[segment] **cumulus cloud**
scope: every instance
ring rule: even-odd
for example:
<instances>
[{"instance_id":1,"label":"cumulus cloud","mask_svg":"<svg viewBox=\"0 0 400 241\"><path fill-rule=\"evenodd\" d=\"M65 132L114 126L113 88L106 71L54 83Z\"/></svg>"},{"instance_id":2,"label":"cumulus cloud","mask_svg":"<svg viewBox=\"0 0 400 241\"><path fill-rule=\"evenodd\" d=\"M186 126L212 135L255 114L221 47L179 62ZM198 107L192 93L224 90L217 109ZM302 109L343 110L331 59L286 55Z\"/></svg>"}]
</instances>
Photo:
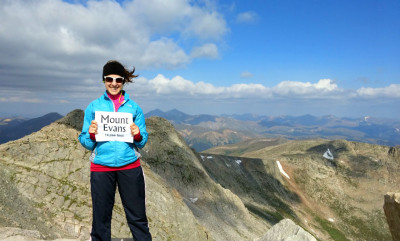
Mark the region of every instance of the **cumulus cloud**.
<instances>
[{"instance_id":1,"label":"cumulus cloud","mask_svg":"<svg viewBox=\"0 0 400 241\"><path fill-rule=\"evenodd\" d=\"M223 87L216 87L210 83L200 82L195 83L180 76L173 77L172 79L167 78L163 75L159 73L154 79L148 80L144 78L139 78L135 84L137 85L135 88L139 93L151 95L155 94L162 95L175 95L184 96L188 95L192 96L213 95L218 95L223 93L225 88Z\"/></svg>"},{"instance_id":2,"label":"cumulus cloud","mask_svg":"<svg viewBox=\"0 0 400 241\"><path fill-rule=\"evenodd\" d=\"M105 90L99 75L99 67L111 58L118 59L128 67L135 66L139 70L154 70L158 68L175 69L186 65L198 58L216 59L220 57L220 46L225 44L223 39L230 31L224 16L219 12L215 2L209 1L172 0L128 0L124 1L104 0L74 0L67 2L60 0L5 0L0 5L0 79L2 86L0 93L0 102L5 104L3 109L16 102L23 109L25 104L36 105L44 109L46 105L61 104L74 109L88 103ZM211 101L224 99L228 103L249 99L264 102L276 99L299 99L308 100L314 98L327 99L378 98L400 98L400 86L396 84L379 88L361 88L357 90L343 90L332 79L323 79L313 82L284 81L273 86L246 82L227 86L217 86L211 83L190 81L181 76L168 78L163 75L158 75L152 79L138 77L135 84L126 86L127 90L137 96L146 96L146 100L159 98L169 99L174 96L178 100L185 97L201 100ZM259 17L256 12L249 11L237 15L237 23L254 23ZM251 72L243 72L240 77L247 78L253 77Z\"/></svg>"},{"instance_id":3,"label":"cumulus cloud","mask_svg":"<svg viewBox=\"0 0 400 241\"><path fill-rule=\"evenodd\" d=\"M357 92L356 92L359 97L372 98L384 97L385 98L400 98L400 84L391 84L391 85L381 88L377 88L363 87L357 90Z\"/></svg>"},{"instance_id":4,"label":"cumulus cloud","mask_svg":"<svg viewBox=\"0 0 400 241\"><path fill-rule=\"evenodd\" d=\"M278 95L285 96L297 96L318 97L324 96L327 97L332 97L332 93L333 94L341 92L337 85L333 80L327 79L322 79L315 83L305 82L287 81L283 81L273 88L274 93Z\"/></svg>"},{"instance_id":5,"label":"cumulus cloud","mask_svg":"<svg viewBox=\"0 0 400 241\"><path fill-rule=\"evenodd\" d=\"M135 89L142 94L147 93L150 95L156 94L160 96L166 95L175 96L185 96L214 98L218 99L223 98L251 98L268 99L276 97L297 98L302 98L306 99L313 98L328 98L326 99L337 97L342 91L333 80L327 79L322 79L315 83L306 82L284 81L273 87L268 87L261 84L247 83L235 84L230 86L218 87L211 84L210 83L200 82L195 83L180 76L177 76L170 79L160 74L153 79L149 80L141 77L136 83Z\"/></svg>"},{"instance_id":6,"label":"cumulus cloud","mask_svg":"<svg viewBox=\"0 0 400 241\"><path fill-rule=\"evenodd\" d=\"M173 68L179 67L188 63L194 58L207 56L214 58L218 55L217 41L223 37L229 30L222 15L213 8L197 5L191 1L185 0L162 1L158 0L142 0L126 1L121 4L115 1L106 0L94 1L87 1L85 5L67 3L60 0L43 0L31 1L16 0L3 2L0 6L0 56L0 72L15 73L22 67L31 72L42 72L50 69L66 73L73 68L77 71L94 71L112 56L124 62L135 65L141 69L160 68L160 67ZM195 55L188 53L186 49L194 42L198 45L203 41L208 43L198 47L193 47ZM185 41L185 49L180 45Z\"/></svg>"},{"instance_id":7,"label":"cumulus cloud","mask_svg":"<svg viewBox=\"0 0 400 241\"><path fill-rule=\"evenodd\" d=\"M178 32L183 34L187 37L195 36L196 38L205 39L218 39L229 31L224 18L212 5L206 4L202 6L198 5L192 5L190 0L175 0L171 1L157 0L137 0L133 1L130 1L126 4L128 11L132 13L136 18L134 19L144 24L146 28L153 33L162 34L174 32Z\"/></svg>"},{"instance_id":8,"label":"cumulus cloud","mask_svg":"<svg viewBox=\"0 0 400 241\"><path fill-rule=\"evenodd\" d=\"M236 21L239 23L253 23L257 21L259 17L257 13L253 11L246 11L248 12L244 12L237 15L237 17Z\"/></svg>"},{"instance_id":9,"label":"cumulus cloud","mask_svg":"<svg viewBox=\"0 0 400 241\"><path fill-rule=\"evenodd\" d=\"M201 46L195 47L193 49L191 53L191 57L194 58L206 58L215 59L219 57L218 49L216 45L212 43L208 43Z\"/></svg>"}]
</instances>

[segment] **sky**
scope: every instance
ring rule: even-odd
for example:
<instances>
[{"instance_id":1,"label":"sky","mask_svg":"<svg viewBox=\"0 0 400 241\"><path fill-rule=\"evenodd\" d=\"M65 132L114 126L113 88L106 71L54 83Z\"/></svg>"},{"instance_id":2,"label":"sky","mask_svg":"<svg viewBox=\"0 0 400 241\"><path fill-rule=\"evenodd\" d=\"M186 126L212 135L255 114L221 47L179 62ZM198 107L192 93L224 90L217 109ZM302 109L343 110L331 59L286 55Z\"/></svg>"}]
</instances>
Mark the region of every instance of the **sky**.
<instances>
[{"instance_id":1,"label":"sky","mask_svg":"<svg viewBox=\"0 0 400 241\"><path fill-rule=\"evenodd\" d=\"M249 113L268 116L289 115L296 116L308 114L317 116L332 115L340 117L357 117L370 116L383 118L400 119L400 1L396 0L230 0L125 0L121 1L101 0L2 0L0 7L0 116L17 115L34 118L54 111L64 115L75 109L85 109L91 101L101 96L105 90L102 80L102 67L109 60L116 59L129 69L135 68L138 79L124 87L134 101L138 103L145 113L155 109L168 110L177 109L190 114L238 114Z\"/></svg>"}]
</instances>

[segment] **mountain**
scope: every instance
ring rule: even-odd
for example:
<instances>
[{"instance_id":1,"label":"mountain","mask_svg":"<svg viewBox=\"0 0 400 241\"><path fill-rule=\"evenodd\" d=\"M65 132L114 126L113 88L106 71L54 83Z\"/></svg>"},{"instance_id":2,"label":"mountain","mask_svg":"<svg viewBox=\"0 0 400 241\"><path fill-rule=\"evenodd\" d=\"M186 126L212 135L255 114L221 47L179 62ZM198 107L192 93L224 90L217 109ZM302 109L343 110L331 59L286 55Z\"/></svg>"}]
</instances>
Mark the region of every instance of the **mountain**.
<instances>
[{"instance_id":1,"label":"mountain","mask_svg":"<svg viewBox=\"0 0 400 241\"><path fill-rule=\"evenodd\" d=\"M392 147L340 140L313 139L315 140L292 140L281 143L268 143L264 140L256 140L249 146L246 142L223 147L215 147L202 153L205 163L212 159L208 170L213 173L221 184L240 197L247 194L248 198L245 204L249 209L264 213L266 219L276 216L266 204L262 205L265 200L273 200L278 194L271 196L267 190L274 190L263 183L267 177L265 174L257 176L264 167L270 173L274 165L282 177L276 185L282 185L287 188L286 193L290 194L289 210L294 212L298 220L303 220L302 227L308 227L308 230L315 230L314 235L321 240L392 240L382 206L385 194L389 191L398 189L400 165L399 147ZM288 213L288 206L282 205L277 205L280 214ZM229 159L222 155L228 152L241 154L233 158ZM324 153L329 150L334 158L324 157ZM258 168L249 168L255 165L254 159L259 159ZM225 172L224 178L218 177ZM249 206L256 203L257 207Z\"/></svg>"},{"instance_id":2,"label":"mountain","mask_svg":"<svg viewBox=\"0 0 400 241\"><path fill-rule=\"evenodd\" d=\"M43 116L36 118L26 120L19 118L14 119L6 118L2 118L0 121L0 136L0 144L3 143L21 138L27 135L37 131L55 121L63 117L63 116L57 113L50 113Z\"/></svg>"},{"instance_id":3,"label":"mountain","mask_svg":"<svg viewBox=\"0 0 400 241\"><path fill-rule=\"evenodd\" d=\"M164 112L158 109L156 109L145 114L146 119L147 118L152 116L156 116L164 118L170 121L171 123L176 124L185 124L196 125L203 122L211 121L215 121L216 117L211 115L204 115L206 114L200 115L196 115L192 116L175 109L169 110L171 111Z\"/></svg>"},{"instance_id":4,"label":"mountain","mask_svg":"<svg viewBox=\"0 0 400 241\"><path fill-rule=\"evenodd\" d=\"M4 128L12 127L17 125L27 120L26 118L18 117L0 117L0 130Z\"/></svg>"},{"instance_id":5,"label":"mountain","mask_svg":"<svg viewBox=\"0 0 400 241\"><path fill-rule=\"evenodd\" d=\"M299 233L308 232L320 240L391 240L390 233L384 215L382 206L384 194L389 190L397 190L400 179L400 148L339 140L314 139L310 140L287 140L259 139L237 144L229 150L235 157L212 153L197 153L187 144L171 123L161 117L151 117L146 119L149 141L141 151L141 162L145 174L147 211L151 231L155 240L266 240L270 237L281 237L281 234L271 234L270 230L283 233L289 229ZM43 239L88 239L91 220L91 212L89 174L89 152L82 147L77 139L82 126L83 110L75 110L63 118L23 138L0 145L0 202L2 211L0 215L0 229L15 232L29 229L33 236ZM112 223L112 237L128 237L129 233L120 199L117 194ZM285 219L289 219L302 228L289 228ZM326 159L323 155L329 149L334 159Z\"/></svg>"},{"instance_id":6,"label":"mountain","mask_svg":"<svg viewBox=\"0 0 400 241\"><path fill-rule=\"evenodd\" d=\"M88 240L91 222L89 158L90 152L84 149L77 140L83 121L83 110L75 110L63 118L23 138L0 145L0 202L2 209L0 213L0 225L5 231L43 239L73 239ZM254 240L264 235L272 225L278 222L280 218L266 220L248 209L240 197L211 178L202 163L202 158L188 146L170 123L163 118L153 117L146 119L149 141L142 151L141 163L145 174L147 211L150 227L154 240ZM112 237L129 237L129 233L120 199L117 194L112 223ZM278 193L286 193L283 189Z\"/></svg>"},{"instance_id":7,"label":"mountain","mask_svg":"<svg viewBox=\"0 0 400 241\"><path fill-rule=\"evenodd\" d=\"M165 112L162 111L158 109L156 109L145 114L146 119L147 118L153 116L158 116L167 119L173 123L179 124L184 123L191 117L191 116L175 109Z\"/></svg>"},{"instance_id":8,"label":"mountain","mask_svg":"<svg viewBox=\"0 0 400 241\"><path fill-rule=\"evenodd\" d=\"M311 115L295 116L260 116L248 114L240 115L224 115L220 116L204 115L189 115L177 110L173 110L166 112L159 110L147 113L146 116L159 116L168 119L180 133L188 144L197 151L203 151L212 147L236 143L255 138L303 139L324 138L335 140L340 139L383 145L394 146L400 144L400 121L374 118L370 117L354 118L339 118L332 115L317 117Z\"/></svg>"}]
</instances>

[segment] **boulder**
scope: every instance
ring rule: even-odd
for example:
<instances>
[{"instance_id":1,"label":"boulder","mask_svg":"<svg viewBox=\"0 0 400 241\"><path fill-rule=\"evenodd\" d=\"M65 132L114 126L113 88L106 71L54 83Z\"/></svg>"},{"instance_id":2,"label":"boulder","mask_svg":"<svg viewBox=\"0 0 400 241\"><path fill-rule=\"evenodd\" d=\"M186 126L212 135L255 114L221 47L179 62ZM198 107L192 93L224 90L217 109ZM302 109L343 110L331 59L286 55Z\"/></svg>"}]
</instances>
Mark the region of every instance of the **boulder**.
<instances>
[{"instance_id":1,"label":"boulder","mask_svg":"<svg viewBox=\"0 0 400 241\"><path fill-rule=\"evenodd\" d=\"M316 238L299 226L294 223L291 219L283 219L277 224L270 228L266 234L260 239L257 241L316 241Z\"/></svg>"},{"instance_id":2,"label":"boulder","mask_svg":"<svg viewBox=\"0 0 400 241\"><path fill-rule=\"evenodd\" d=\"M384 197L384 205L383 207L392 237L394 241L399 241L400 239L400 193L388 192Z\"/></svg>"}]
</instances>

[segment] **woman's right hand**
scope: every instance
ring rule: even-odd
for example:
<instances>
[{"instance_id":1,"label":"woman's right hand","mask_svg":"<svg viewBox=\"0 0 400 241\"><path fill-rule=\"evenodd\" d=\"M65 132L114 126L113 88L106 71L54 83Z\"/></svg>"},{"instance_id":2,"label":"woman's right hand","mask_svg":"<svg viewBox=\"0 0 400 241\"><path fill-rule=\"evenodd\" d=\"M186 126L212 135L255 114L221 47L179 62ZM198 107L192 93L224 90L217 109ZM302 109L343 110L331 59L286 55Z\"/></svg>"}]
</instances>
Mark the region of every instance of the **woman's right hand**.
<instances>
[{"instance_id":1,"label":"woman's right hand","mask_svg":"<svg viewBox=\"0 0 400 241\"><path fill-rule=\"evenodd\" d=\"M96 134L97 134L98 126L96 121L94 120L92 120L91 125L89 127L89 133Z\"/></svg>"}]
</instances>

